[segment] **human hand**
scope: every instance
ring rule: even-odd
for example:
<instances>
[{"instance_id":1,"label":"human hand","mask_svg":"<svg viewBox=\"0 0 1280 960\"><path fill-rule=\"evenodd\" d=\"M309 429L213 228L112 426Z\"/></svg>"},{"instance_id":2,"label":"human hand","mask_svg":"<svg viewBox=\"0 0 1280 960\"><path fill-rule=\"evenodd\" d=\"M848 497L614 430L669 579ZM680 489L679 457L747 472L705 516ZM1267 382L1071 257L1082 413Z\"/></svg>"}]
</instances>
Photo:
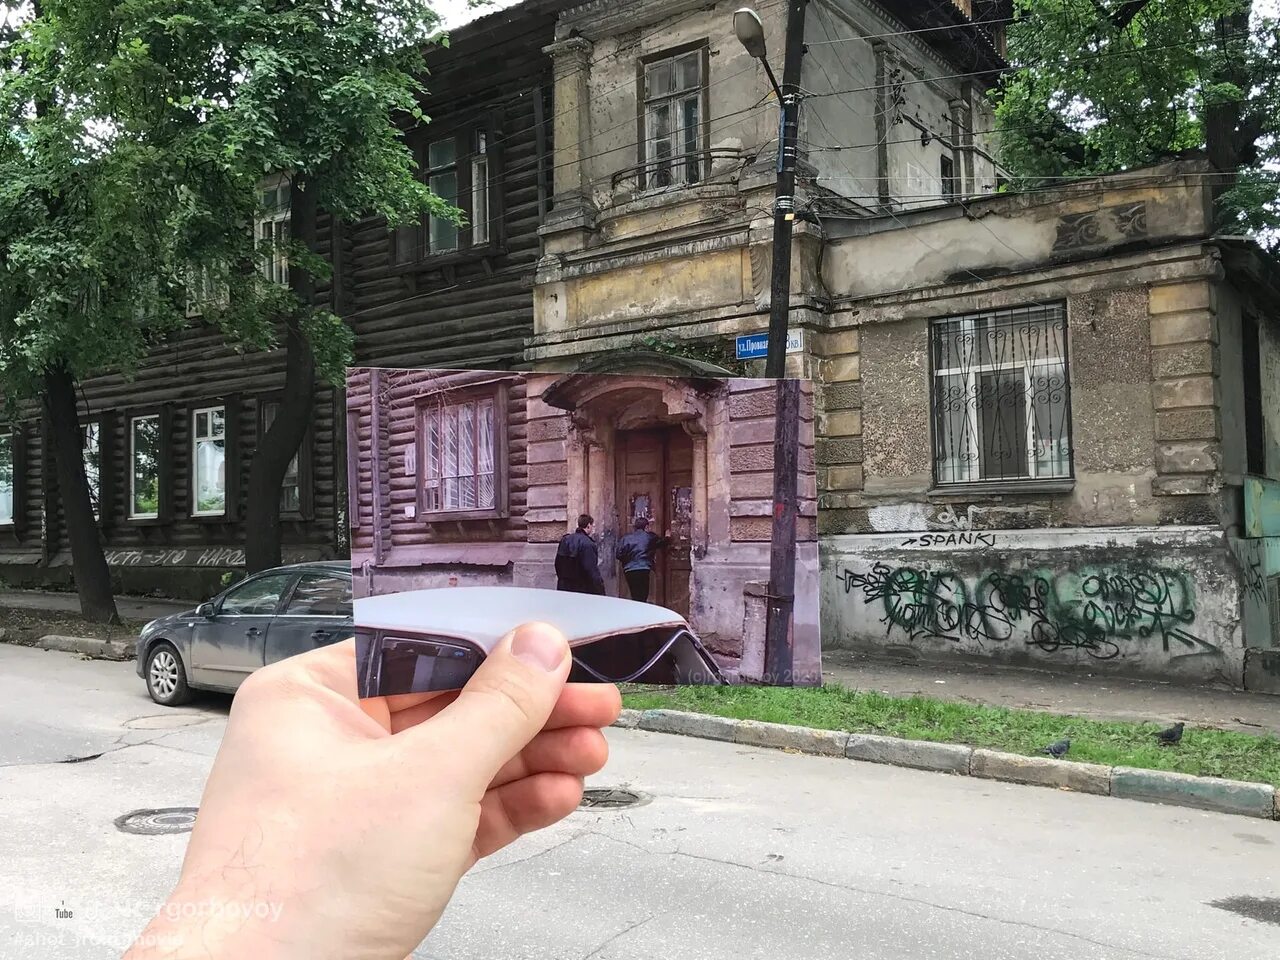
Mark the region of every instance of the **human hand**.
<instances>
[{"instance_id":1,"label":"human hand","mask_svg":"<svg viewBox=\"0 0 1280 960\"><path fill-rule=\"evenodd\" d=\"M475 863L525 834L562 820L581 802L582 778L604 767L608 747L601 729L616 720L621 704L616 686L565 683L572 662L564 635L544 624L523 626L501 641L461 693L421 694L362 701L357 698L353 640L268 666L247 679L234 700L226 732L210 775L176 890L125 960L253 958L257 960L400 960L416 948L440 917L462 875ZM195 922L187 903L204 909Z\"/></svg>"}]
</instances>

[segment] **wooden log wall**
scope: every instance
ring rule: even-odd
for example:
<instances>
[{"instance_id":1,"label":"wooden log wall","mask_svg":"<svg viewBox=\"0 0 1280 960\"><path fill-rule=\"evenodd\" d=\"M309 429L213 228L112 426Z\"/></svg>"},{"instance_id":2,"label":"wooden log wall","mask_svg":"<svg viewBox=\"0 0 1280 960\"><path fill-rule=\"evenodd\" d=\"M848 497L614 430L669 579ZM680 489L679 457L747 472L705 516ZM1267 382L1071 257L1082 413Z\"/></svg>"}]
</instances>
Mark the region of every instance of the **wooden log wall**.
<instances>
[{"instance_id":1,"label":"wooden log wall","mask_svg":"<svg viewBox=\"0 0 1280 960\"><path fill-rule=\"evenodd\" d=\"M394 263L391 233L379 218L338 225L322 213L318 240L334 265L333 278L318 284L317 299L346 318L356 332L356 364L508 370L521 365L525 338L533 333L533 272L539 253L538 227L547 207L551 181L551 62L540 50L553 39L557 3L533 2L480 19L429 55L428 97L423 107L437 129L484 118L496 181L491 196L495 242L485 254L467 252L403 267ZM196 321L158 345L133 379L109 373L82 382L82 417L103 422L103 542L119 587L205 597L242 564L244 493L261 420L259 406L283 387L284 351L240 352L228 346L218 330ZM33 585L70 580L70 556L49 447L43 439L38 406L30 403L18 412L15 446L19 471L17 523L0 529L0 577L11 583ZM311 487L306 515L282 523L286 559L347 555L347 405L342 385L318 385L302 480ZM219 403L228 410L228 512L224 518L191 516L192 410ZM129 417L144 413L162 413L164 426L161 517L153 521L129 520Z\"/></svg>"}]
</instances>

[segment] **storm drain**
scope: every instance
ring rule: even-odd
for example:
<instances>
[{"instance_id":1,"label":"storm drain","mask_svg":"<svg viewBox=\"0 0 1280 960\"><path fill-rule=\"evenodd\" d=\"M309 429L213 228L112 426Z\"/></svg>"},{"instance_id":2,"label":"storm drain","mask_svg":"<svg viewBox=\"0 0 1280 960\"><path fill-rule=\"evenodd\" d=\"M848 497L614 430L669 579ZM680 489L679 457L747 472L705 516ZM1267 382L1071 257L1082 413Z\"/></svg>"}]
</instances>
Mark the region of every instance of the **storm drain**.
<instances>
[{"instance_id":1,"label":"storm drain","mask_svg":"<svg viewBox=\"0 0 1280 960\"><path fill-rule=\"evenodd\" d=\"M196 820L197 808L178 807L170 808L136 810L116 818L115 824L121 832L143 835L156 835L177 834L191 831Z\"/></svg>"},{"instance_id":2,"label":"storm drain","mask_svg":"<svg viewBox=\"0 0 1280 960\"><path fill-rule=\"evenodd\" d=\"M1257 921L1280 926L1280 898L1267 898L1251 896L1237 896L1210 902L1209 905Z\"/></svg>"},{"instance_id":3,"label":"storm drain","mask_svg":"<svg viewBox=\"0 0 1280 960\"><path fill-rule=\"evenodd\" d=\"M624 809L639 806L648 802L651 798L643 793L621 788L592 788L584 790L579 809L609 810Z\"/></svg>"}]
</instances>

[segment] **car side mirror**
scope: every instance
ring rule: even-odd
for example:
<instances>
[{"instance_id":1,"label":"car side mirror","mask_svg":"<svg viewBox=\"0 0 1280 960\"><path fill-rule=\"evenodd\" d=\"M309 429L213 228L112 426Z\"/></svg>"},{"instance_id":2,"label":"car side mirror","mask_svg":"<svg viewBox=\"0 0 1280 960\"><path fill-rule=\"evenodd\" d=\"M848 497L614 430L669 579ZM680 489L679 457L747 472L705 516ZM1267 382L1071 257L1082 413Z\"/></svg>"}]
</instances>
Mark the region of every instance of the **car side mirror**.
<instances>
[{"instance_id":1,"label":"car side mirror","mask_svg":"<svg viewBox=\"0 0 1280 960\"><path fill-rule=\"evenodd\" d=\"M216 608L214 604L209 601L198 606L195 612L197 616L208 619L213 617L216 613Z\"/></svg>"}]
</instances>

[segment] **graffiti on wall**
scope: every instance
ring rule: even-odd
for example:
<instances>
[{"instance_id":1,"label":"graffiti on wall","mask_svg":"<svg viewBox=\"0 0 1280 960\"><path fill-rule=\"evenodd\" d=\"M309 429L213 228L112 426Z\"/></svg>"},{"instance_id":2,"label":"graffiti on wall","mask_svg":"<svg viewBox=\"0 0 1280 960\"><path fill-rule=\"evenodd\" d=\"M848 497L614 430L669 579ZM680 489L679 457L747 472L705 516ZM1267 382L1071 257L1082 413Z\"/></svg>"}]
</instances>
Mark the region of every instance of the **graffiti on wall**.
<instances>
[{"instance_id":1,"label":"graffiti on wall","mask_svg":"<svg viewBox=\"0 0 1280 960\"><path fill-rule=\"evenodd\" d=\"M954 573L878 563L867 573L843 570L844 593L859 592L865 605L880 605L887 632L900 631L912 640L931 638L979 644L1012 642L1021 634L1026 644L1047 653L1077 649L1100 661L1120 657L1122 640L1159 638L1165 651L1177 657L1217 653L1217 648L1189 630L1196 620L1193 583L1185 573L1160 567L1106 568L1083 572L1046 573L990 571L976 580Z\"/></svg>"},{"instance_id":2,"label":"graffiti on wall","mask_svg":"<svg viewBox=\"0 0 1280 960\"><path fill-rule=\"evenodd\" d=\"M194 550L174 549L142 550L131 549L108 551L106 555L107 563L112 566L197 566L201 567L244 566L245 560L243 548L207 548Z\"/></svg>"}]
</instances>

